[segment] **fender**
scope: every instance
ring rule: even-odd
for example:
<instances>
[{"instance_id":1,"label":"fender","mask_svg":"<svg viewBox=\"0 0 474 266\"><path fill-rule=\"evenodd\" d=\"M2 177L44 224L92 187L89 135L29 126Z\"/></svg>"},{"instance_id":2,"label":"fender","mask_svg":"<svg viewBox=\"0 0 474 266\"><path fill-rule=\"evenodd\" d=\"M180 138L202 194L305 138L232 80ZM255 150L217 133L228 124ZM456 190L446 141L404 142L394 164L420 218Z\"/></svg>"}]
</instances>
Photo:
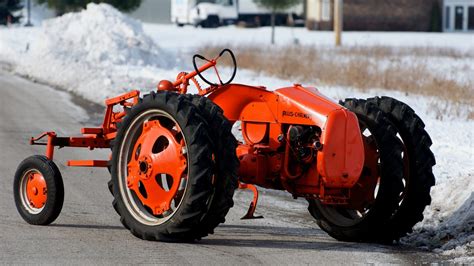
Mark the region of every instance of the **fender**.
<instances>
[{"instance_id":1,"label":"fender","mask_svg":"<svg viewBox=\"0 0 474 266\"><path fill-rule=\"evenodd\" d=\"M278 122L283 123L315 125L320 127L322 131L320 140L324 147L318 152L317 159L317 169L321 177L323 185L330 188L350 188L356 183L361 174L364 162L364 147L356 115L320 93L317 89L312 87L306 88L296 83L293 87L283 88L275 91L276 95L280 95L279 115ZM294 115L284 115L289 113Z\"/></svg>"}]
</instances>

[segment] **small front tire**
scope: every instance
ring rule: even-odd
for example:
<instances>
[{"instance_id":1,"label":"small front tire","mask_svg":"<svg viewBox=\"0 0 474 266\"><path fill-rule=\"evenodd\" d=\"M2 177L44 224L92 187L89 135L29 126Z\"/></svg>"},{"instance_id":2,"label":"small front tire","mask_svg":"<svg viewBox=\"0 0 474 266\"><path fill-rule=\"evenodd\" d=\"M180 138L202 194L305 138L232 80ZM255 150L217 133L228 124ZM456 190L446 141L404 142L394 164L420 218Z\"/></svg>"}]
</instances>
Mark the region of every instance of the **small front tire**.
<instances>
[{"instance_id":1,"label":"small front tire","mask_svg":"<svg viewBox=\"0 0 474 266\"><path fill-rule=\"evenodd\" d=\"M22 161L18 167L14 177L14 182L13 186L15 202L18 212L27 223L35 225L47 225L53 222L59 215L62 209L64 198L64 188L61 174L55 163L44 156L39 155L35 155L29 157Z\"/></svg>"}]
</instances>

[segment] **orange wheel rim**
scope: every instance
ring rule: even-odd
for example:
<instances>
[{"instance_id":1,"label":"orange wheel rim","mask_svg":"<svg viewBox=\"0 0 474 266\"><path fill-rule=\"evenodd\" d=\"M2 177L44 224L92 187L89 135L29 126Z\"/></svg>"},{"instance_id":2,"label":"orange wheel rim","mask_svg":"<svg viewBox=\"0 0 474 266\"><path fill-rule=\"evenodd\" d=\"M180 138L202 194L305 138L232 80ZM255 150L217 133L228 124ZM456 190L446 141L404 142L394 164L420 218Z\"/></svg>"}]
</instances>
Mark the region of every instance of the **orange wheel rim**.
<instances>
[{"instance_id":1,"label":"orange wheel rim","mask_svg":"<svg viewBox=\"0 0 474 266\"><path fill-rule=\"evenodd\" d=\"M177 141L176 135L181 133L178 128L172 129L163 126L159 120L148 121L143 123L142 133L138 138L132 151L128 165L128 173L126 181L128 188L133 191L143 205L149 208L154 216L161 215L170 210L171 204L177 193L183 174L187 167L187 163L185 155L185 146L184 141Z\"/></svg>"},{"instance_id":2,"label":"orange wheel rim","mask_svg":"<svg viewBox=\"0 0 474 266\"><path fill-rule=\"evenodd\" d=\"M43 175L37 170L32 169L25 173L22 179L22 185L20 186L23 204L30 213L38 213L43 209L46 204L47 198L47 184L45 179Z\"/></svg>"},{"instance_id":3,"label":"orange wheel rim","mask_svg":"<svg viewBox=\"0 0 474 266\"><path fill-rule=\"evenodd\" d=\"M189 167L187 142L185 135L176 119L172 115L161 109L149 109L134 117L125 131L120 143L116 162L117 170L118 188L122 198L124 206L129 213L136 221L149 226L155 226L163 223L171 219L180 207L187 192L189 184L188 175Z\"/></svg>"}]
</instances>

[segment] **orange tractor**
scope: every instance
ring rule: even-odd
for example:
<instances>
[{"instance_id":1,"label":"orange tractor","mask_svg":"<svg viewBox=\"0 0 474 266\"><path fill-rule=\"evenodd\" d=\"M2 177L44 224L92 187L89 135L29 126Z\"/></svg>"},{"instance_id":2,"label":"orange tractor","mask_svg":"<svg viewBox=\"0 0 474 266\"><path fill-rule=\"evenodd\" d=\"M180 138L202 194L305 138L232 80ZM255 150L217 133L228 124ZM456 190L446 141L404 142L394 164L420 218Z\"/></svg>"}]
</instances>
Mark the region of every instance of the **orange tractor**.
<instances>
[{"instance_id":1,"label":"orange tractor","mask_svg":"<svg viewBox=\"0 0 474 266\"><path fill-rule=\"evenodd\" d=\"M80 137L60 137L54 132L46 132L31 140L31 145L46 145L46 156L35 155L24 160L18 167L14 180L14 195L17 208L24 220L31 224L44 225L54 222L62 209L64 192L61 174L53 161L54 147L104 148L113 150L111 157L104 160L68 160L68 166L107 167L112 177L108 184L114 198L113 206L120 216L121 223L137 237L148 240L173 241L192 241L207 236L221 223L232 206L234 191L238 188L253 190L254 198L244 218L253 218L258 198L257 186L269 189L286 190L295 197L307 198L309 211L322 230L339 240L389 243L409 233L417 222L423 219L423 210L430 202L430 188L435 184L432 170L435 160L430 148L431 141L420 118L406 104L388 97L378 97L365 100L349 99L337 103L321 94L317 89L296 84L292 86L271 91L265 88L231 83L235 76L237 67L234 54L226 48L215 58L210 60L198 54L193 57L194 71L190 73L180 73L174 82L163 80L158 84L158 91L141 96L138 90L105 101L107 107L102 126L97 128L82 128ZM233 66L229 80L223 83L217 68L218 60L224 57L232 59ZM209 81L203 72L212 68L216 75L216 82ZM242 141L237 141L231 131L233 127L241 130ZM199 94L186 94L191 83ZM197 75L210 86L203 88L197 81Z\"/></svg>"}]
</instances>

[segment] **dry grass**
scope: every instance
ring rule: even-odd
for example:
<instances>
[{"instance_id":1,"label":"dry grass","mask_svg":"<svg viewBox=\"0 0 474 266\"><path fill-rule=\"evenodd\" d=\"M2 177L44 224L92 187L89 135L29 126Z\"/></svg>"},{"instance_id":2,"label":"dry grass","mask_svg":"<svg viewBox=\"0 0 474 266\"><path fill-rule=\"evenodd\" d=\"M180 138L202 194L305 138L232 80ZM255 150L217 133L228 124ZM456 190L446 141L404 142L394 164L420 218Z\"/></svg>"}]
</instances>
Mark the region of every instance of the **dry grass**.
<instances>
[{"instance_id":1,"label":"dry grass","mask_svg":"<svg viewBox=\"0 0 474 266\"><path fill-rule=\"evenodd\" d=\"M317 48L306 46L270 47L255 46L235 47L230 46L237 56L239 68L248 69L283 79L303 81L313 84L348 86L364 90L371 88L379 88L435 97L440 99L448 104L434 106L436 112L440 113L440 118L444 112L452 112L456 115L461 111L455 106L470 105L474 104L473 81L461 83L453 79L433 72L429 69L430 58L441 58L453 60L469 58L474 59L474 55L470 53L464 53L450 49L428 48L395 48L381 46L369 47L345 47L336 49L329 47ZM202 52L208 56L217 54L223 47L207 46ZM466 115L472 119L474 114Z\"/></svg>"}]
</instances>

